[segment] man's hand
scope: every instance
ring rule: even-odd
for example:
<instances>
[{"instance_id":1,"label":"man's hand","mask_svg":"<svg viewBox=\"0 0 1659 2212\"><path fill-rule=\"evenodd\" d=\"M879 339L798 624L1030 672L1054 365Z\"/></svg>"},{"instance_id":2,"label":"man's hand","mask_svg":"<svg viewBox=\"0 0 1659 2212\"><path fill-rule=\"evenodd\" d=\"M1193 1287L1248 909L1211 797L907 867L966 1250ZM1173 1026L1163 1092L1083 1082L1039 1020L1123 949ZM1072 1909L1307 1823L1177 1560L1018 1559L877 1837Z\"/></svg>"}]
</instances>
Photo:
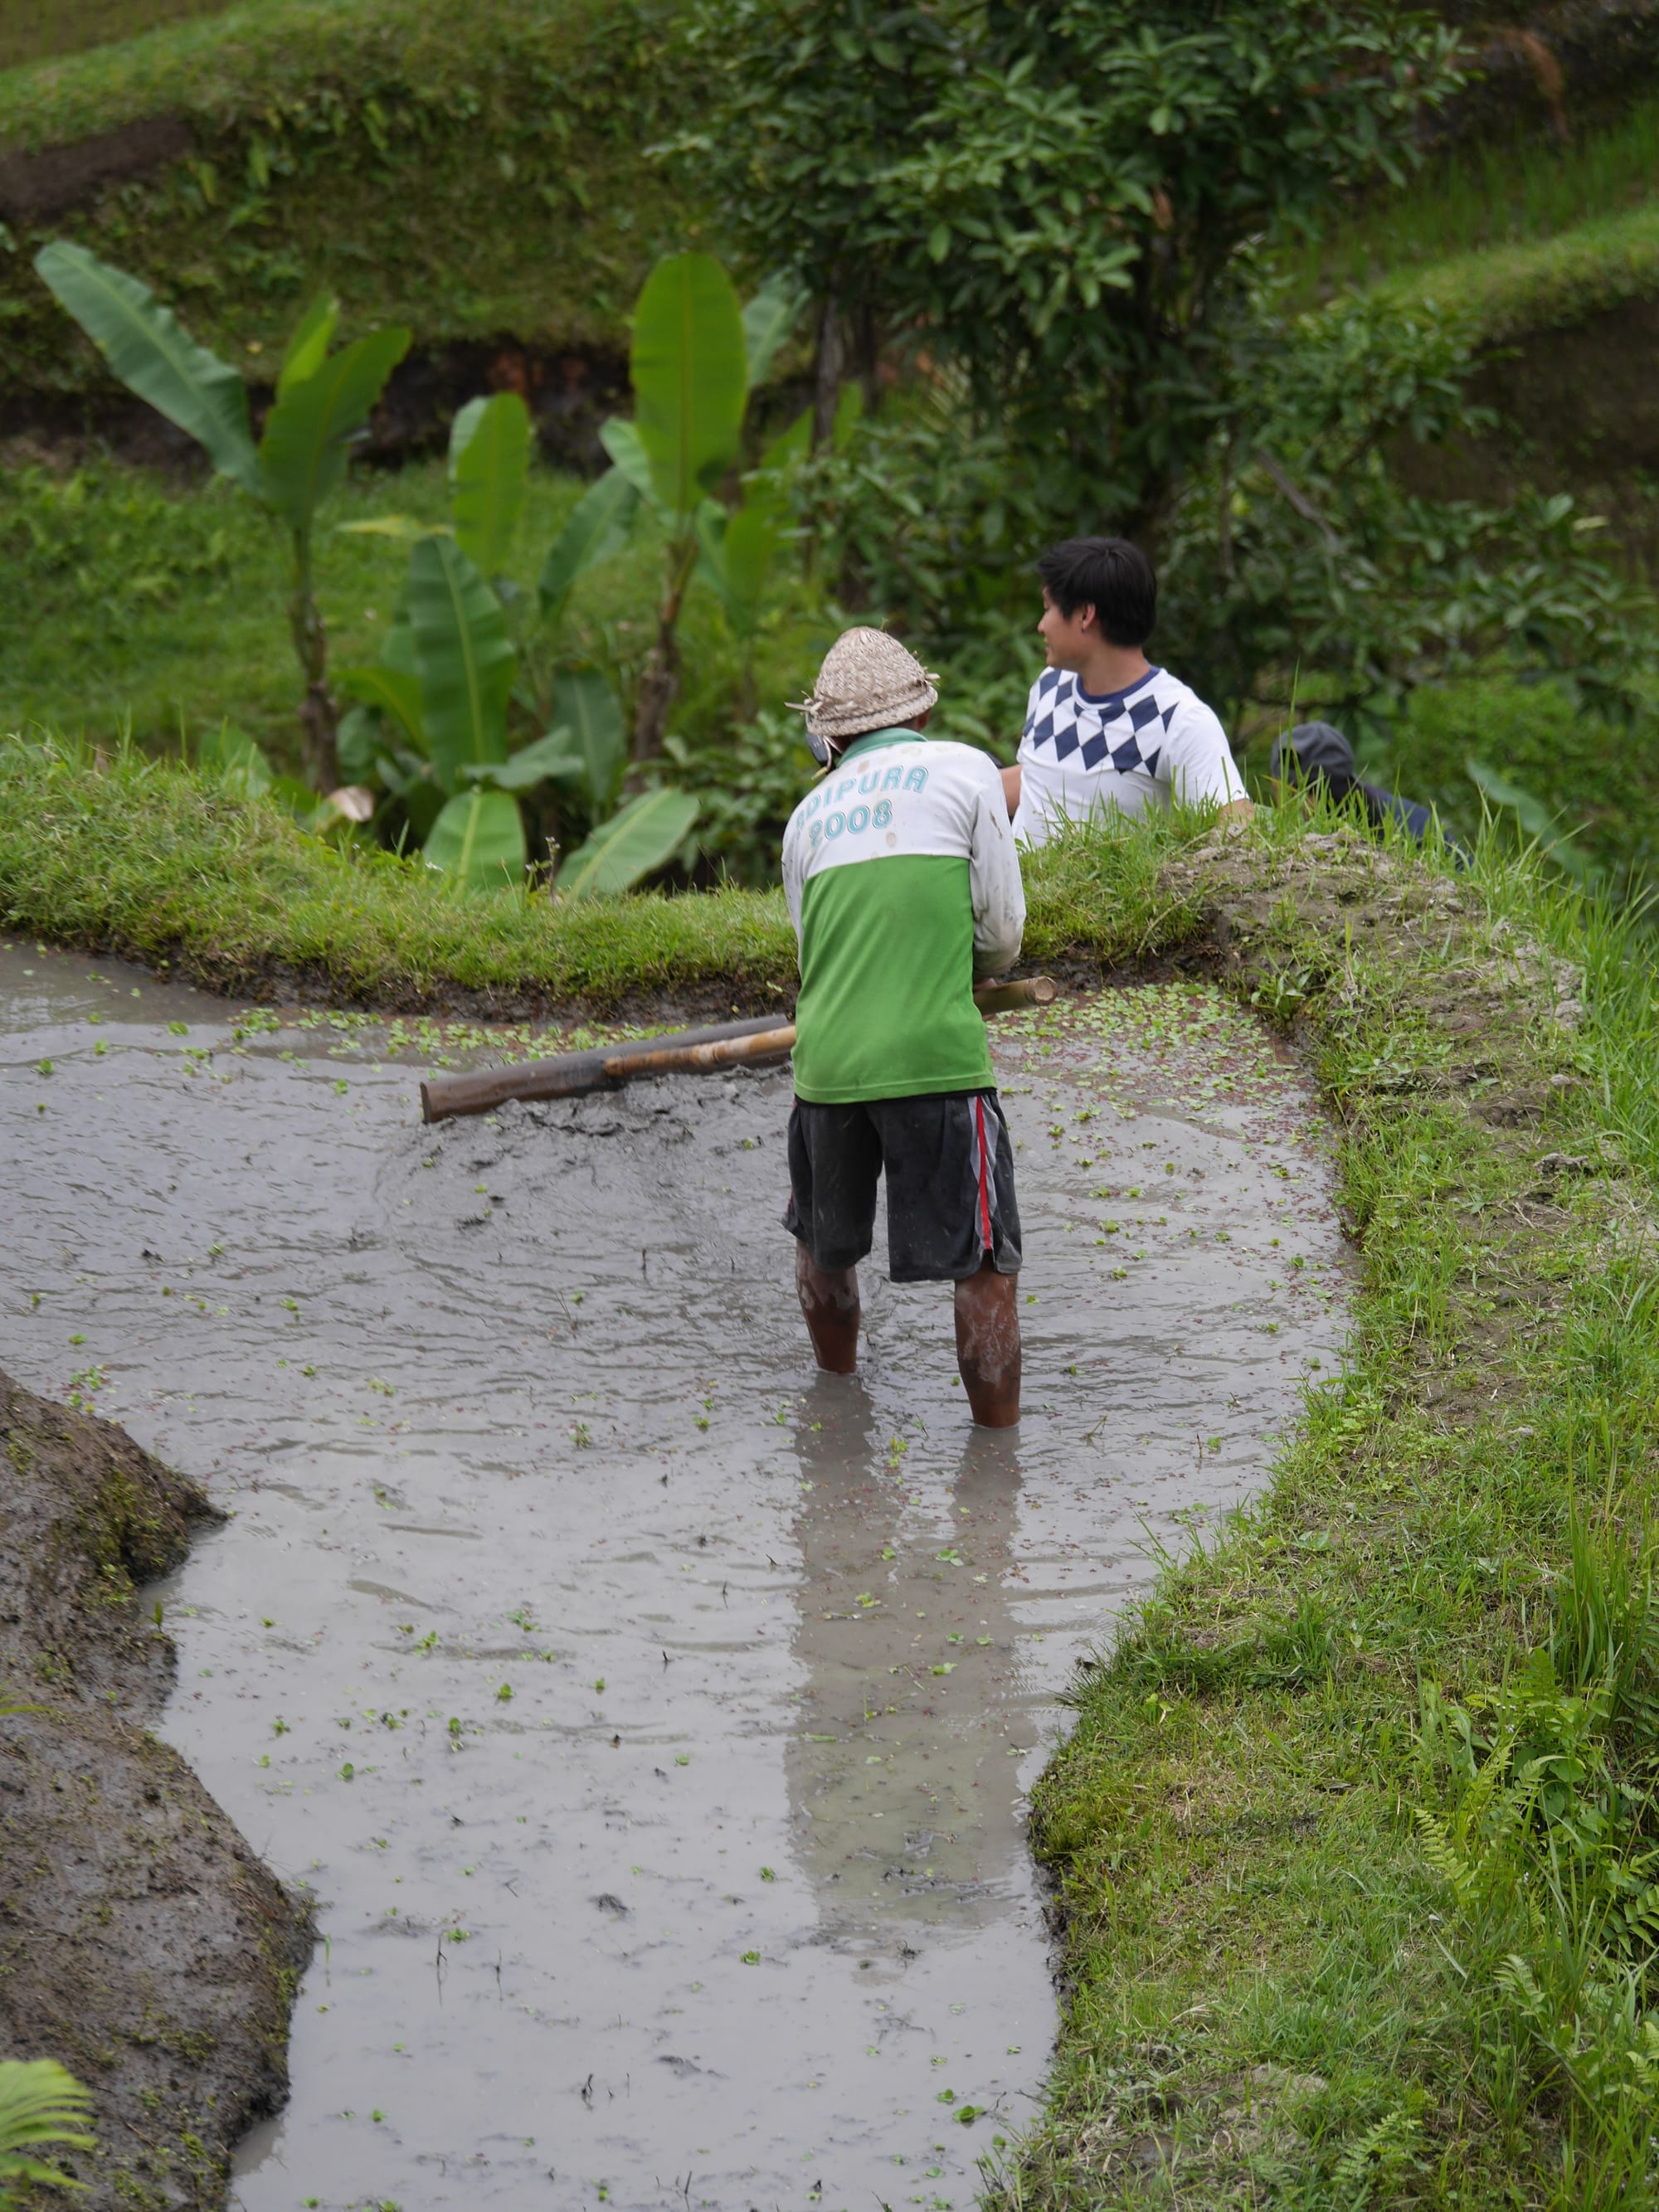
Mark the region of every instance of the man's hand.
<instances>
[{"instance_id":1,"label":"man's hand","mask_svg":"<svg viewBox=\"0 0 1659 2212\"><path fill-rule=\"evenodd\" d=\"M1011 822L1018 807L1021 793L1021 771L1018 765L1002 769L999 773Z\"/></svg>"}]
</instances>

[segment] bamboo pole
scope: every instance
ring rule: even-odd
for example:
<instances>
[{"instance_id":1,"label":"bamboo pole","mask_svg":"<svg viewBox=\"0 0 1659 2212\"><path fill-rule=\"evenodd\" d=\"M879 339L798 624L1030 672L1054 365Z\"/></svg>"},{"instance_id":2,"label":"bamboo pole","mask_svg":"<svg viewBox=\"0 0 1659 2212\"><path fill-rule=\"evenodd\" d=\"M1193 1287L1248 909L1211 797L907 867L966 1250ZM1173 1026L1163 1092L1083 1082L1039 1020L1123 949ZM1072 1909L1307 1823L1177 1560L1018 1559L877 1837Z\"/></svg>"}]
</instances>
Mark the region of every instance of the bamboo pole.
<instances>
[{"instance_id":1,"label":"bamboo pole","mask_svg":"<svg viewBox=\"0 0 1659 2212\"><path fill-rule=\"evenodd\" d=\"M430 1078L421 1085L422 1115L427 1122L483 1112L512 1099L540 1100L580 1095L612 1088L635 1078L684 1072L702 1073L782 1058L793 1048L796 1033L793 1024L779 1024L763 1018L461 1075ZM1053 1003L1058 992L1051 979L1042 977L975 987L975 1001L984 1015Z\"/></svg>"}]
</instances>

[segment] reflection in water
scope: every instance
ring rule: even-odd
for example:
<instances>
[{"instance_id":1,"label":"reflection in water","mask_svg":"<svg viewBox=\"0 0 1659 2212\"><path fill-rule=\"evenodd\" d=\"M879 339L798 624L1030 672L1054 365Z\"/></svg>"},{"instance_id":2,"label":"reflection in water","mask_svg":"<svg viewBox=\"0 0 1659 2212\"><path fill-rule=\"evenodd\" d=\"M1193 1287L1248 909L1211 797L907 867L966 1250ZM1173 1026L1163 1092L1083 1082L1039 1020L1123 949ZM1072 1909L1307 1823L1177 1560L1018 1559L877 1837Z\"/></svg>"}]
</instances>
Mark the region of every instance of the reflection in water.
<instances>
[{"instance_id":1,"label":"reflection in water","mask_svg":"<svg viewBox=\"0 0 1659 2212\"><path fill-rule=\"evenodd\" d=\"M811 1873L825 1932L857 1948L882 1940L881 1922L975 1924L1002 1908L1004 1887L1023 1851L1017 1757L1035 1740L1031 1710L1016 1700L1014 1626L1006 1600L1019 1482L1017 1431L969 1431L950 1494L950 1534L942 1541L937 1517L911 1510L905 1442L885 1432L861 1379L821 1376L803 1401L795 1441L805 1489L796 1528L802 1563L794 1649L805 1671L799 1725L785 1759L799 1861Z\"/></svg>"}]
</instances>

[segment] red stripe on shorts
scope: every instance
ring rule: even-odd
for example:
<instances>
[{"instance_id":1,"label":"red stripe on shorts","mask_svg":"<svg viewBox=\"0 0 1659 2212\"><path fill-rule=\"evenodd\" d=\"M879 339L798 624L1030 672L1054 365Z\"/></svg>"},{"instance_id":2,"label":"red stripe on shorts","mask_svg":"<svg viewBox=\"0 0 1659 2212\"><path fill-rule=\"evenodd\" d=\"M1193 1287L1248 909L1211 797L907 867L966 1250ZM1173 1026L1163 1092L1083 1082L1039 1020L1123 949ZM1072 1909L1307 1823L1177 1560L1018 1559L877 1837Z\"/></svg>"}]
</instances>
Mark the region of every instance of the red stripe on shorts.
<instances>
[{"instance_id":1,"label":"red stripe on shorts","mask_svg":"<svg viewBox=\"0 0 1659 2212\"><path fill-rule=\"evenodd\" d=\"M979 1190L980 1230L982 1249L989 1252L993 1248L992 1220L989 1202L989 1175L987 1134L982 1099L975 1099L979 1154Z\"/></svg>"}]
</instances>

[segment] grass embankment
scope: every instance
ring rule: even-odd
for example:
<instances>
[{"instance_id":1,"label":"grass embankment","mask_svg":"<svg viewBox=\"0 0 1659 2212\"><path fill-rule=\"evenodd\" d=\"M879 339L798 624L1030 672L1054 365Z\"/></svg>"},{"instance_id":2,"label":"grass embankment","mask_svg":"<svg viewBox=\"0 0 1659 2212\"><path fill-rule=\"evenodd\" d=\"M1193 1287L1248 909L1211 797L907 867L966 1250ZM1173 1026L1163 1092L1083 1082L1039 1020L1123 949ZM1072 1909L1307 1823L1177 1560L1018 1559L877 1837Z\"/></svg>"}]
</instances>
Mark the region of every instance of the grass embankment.
<instances>
[{"instance_id":1,"label":"grass embankment","mask_svg":"<svg viewBox=\"0 0 1659 2212\"><path fill-rule=\"evenodd\" d=\"M47 9L38 0L0 0L0 69L5 69L141 35L158 27L185 18L223 12L229 0L58 0L58 4Z\"/></svg>"},{"instance_id":2,"label":"grass embankment","mask_svg":"<svg viewBox=\"0 0 1659 2212\"><path fill-rule=\"evenodd\" d=\"M1198 895L1226 935L1225 961L1260 1003L1295 1023L1338 1115L1344 1205L1361 1248L1351 1367L1342 1382L1315 1391L1267 1497L1206 1553L1169 1570L1113 1653L1079 1687L1076 1731L1039 1788L1033 1836L1059 1880L1072 1988L1048 2120L1000 2200L1025 2210L1123 2203L1634 2207L1653 2202L1647 2147L1659 2109L1650 1966L1659 1923L1654 1512L1659 1420L1653 1207L1659 1146L1652 1069L1659 1028L1647 958L1626 932L1488 848L1472 878L1445 879L1355 847L1310 850L1279 824L1265 836L1166 871L1167 896Z\"/></svg>"},{"instance_id":3,"label":"grass embankment","mask_svg":"<svg viewBox=\"0 0 1659 2212\"><path fill-rule=\"evenodd\" d=\"M1500 288L1513 251L1537 246L1565 233L1649 215L1659 166L1659 98L1645 98L1619 118L1562 143L1548 131L1456 148L1437 159L1403 190L1379 200L1287 259L1287 269L1310 296L1394 281L1409 283L1415 271L1471 258L1492 260Z\"/></svg>"},{"instance_id":4,"label":"grass embankment","mask_svg":"<svg viewBox=\"0 0 1659 2212\"><path fill-rule=\"evenodd\" d=\"M1168 957L1209 965L1304 1042L1338 1118L1344 1202L1361 1250L1351 1371L1313 1394L1265 1498L1203 1555L1170 1568L1114 1653L1082 1682L1076 1731L1039 1788L1034 1837L1060 1882L1070 1996L1048 2118L1000 2187L1004 2206L1060 2212L1123 2203L1625 2206L1650 2203L1644 2146L1659 2115L1659 2021L1646 2023L1659 1905L1659 1627L1651 1602L1659 1356L1653 1243L1659 1112L1650 1078L1659 1022L1644 947L1489 841L1465 877L1282 816L1207 845L1185 823L1079 840L1033 858L1027 954L1130 974ZM478 993L507 1003L668 998L774 1004L793 982L793 941L777 896L745 893L565 908L512 895L462 901L400 862L340 856L174 769L126 757L102 773L38 748L0 753L0 924L151 957L245 993L282 969L395 1007Z\"/></svg>"},{"instance_id":5,"label":"grass embankment","mask_svg":"<svg viewBox=\"0 0 1659 2212\"><path fill-rule=\"evenodd\" d=\"M556 904L540 896L459 896L442 876L392 854L309 839L275 807L242 803L186 768L122 747L101 769L74 749L15 742L0 744L0 927L161 963L210 988L245 995L294 985L390 1010L615 1008L657 995L695 1004L709 996L763 1011L794 990L796 945L780 891L738 891ZM1124 888L1137 884L1137 898L1109 911L1099 904L1087 859L1057 860L1045 873L1046 897L1027 942L1034 957L1079 949L1110 959L1127 957L1155 911L1149 901L1158 854L1145 842L1121 864ZM1177 929L1174 909L1158 920L1160 943Z\"/></svg>"},{"instance_id":6,"label":"grass embankment","mask_svg":"<svg viewBox=\"0 0 1659 2212\"><path fill-rule=\"evenodd\" d=\"M659 252L684 244L697 216L643 153L694 110L699 88L687 57L665 58L675 12L666 0L265 0L122 44L0 75L0 151L35 154L160 116L182 123L191 143L184 159L99 186L69 207L14 219L0 395L112 391L106 369L29 271L33 251L50 236L75 236L153 283L200 337L260 379L310 293L327 284L341 295L349 333L389 320L410 323L421 349L458 338L619 351L639 282Z\"/></svg>"}]
</instances>

